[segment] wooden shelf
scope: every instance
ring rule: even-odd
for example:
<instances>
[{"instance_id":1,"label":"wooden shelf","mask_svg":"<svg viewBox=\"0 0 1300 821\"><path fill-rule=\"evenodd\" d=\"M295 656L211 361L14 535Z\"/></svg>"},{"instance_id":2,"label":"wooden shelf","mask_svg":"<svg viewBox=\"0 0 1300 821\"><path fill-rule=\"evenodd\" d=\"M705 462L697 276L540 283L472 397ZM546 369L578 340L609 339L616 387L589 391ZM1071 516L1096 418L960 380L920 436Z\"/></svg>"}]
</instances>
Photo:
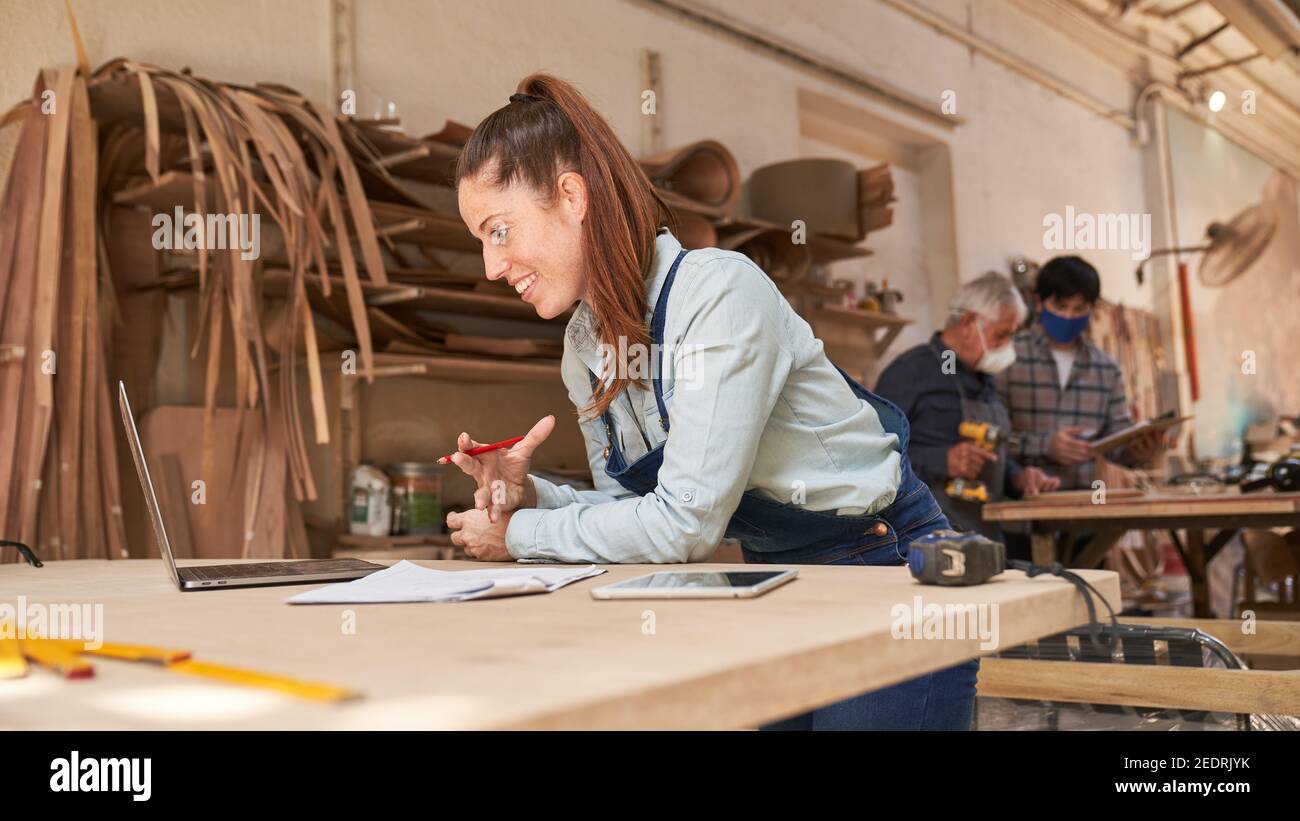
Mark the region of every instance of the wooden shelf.
<instances>
[{"instance_id":1,"label":"wooden shelf","mask_svg":"<svg viewBox=\"0 0 1300 821\"><path fill-rule=\"evenodd\" d=\"M368 151L373 151L377 163L391 175L424 183L446 185L451 183L460 149L453 145L429 138L419 138L398 131L365 125L360 125L352 130L356 135L356 141L363 143Z\"/></svg>"},{"instance_id":2,"label":"wooden shelf","mask_svg":"<svg viewBox=\"0 0 1300 821\"><path fill-rule=\"evenodd\" d=\"M807 316L818 338L822 340L828 357L858 379L863 377L869 364L880 359L902 329L914 321L890 314L846 308L831 305L813 309Z\"/></svg>"},{"instance_id":3,"label":"wooden shelf","mask_svg":"<svg viewBox=\"0 0 1300 821\"><path fill-rule=\"evenodd\" d=\"M446 216L424 208L372 199L368 201L375 229L381 235L395 240L460 252L477 253L481 251L481 242L472 235L459 217ZM146 208L155 213L171 213L177 206L190 213L194 207L194 179L192 174L176 170L170 170L160 175L158 182L147 180L115 193L113 199L114 204ZM213 186L208 186L205 207L209 211L217 209ZM257 210L257 205L251 205L250 210Z\"/></svg>"},{"instance_id":4,"label":"wooden shelf","mask_svg":"<svg viewBox=\"0 0 1300 821\"><path fill-rule=\"evenodd\" d=\"M375 352L376 376L419 376L456 382L545 382L559 384L561 376L560 361L554 360L497 358L464 354L412 354Z\"/></svg>"},{"instance_id":5,"label":"wooden shelf","mask_svg":"<svg viewBox=\"0 0 1300 821\"><path fill-rule=\"evenodd\" d=\"M341 533L335 537L335 544L332 551L332 558L350 558L393 561L404 560L447 560L465 558L461 550L453 545L448 534L413 534L377 537L353 535L349 533Z\"/></svg>"},{"instance_id":6,"label":"wooden shelf","mask_svg":"<svg viewBox=\"0 0 1300 821\"><path fill-rule=\"evenodd\" d=\"M851 289L850 285L836 286L807 279L796 281L777 281L776 284L779 290L786 294L798 296L805 296L817 299L832 299L837 300L842 299L843 295Z\"/></svg>"},{"instance_id":7,"label":"wooden shelf","mask_svg":"<svg viewBox=\"0 0 1300 821\"><path fill-rule=\"evenodd\" d=\"M375 536L357 535L345 532L337 535L335 541L337 545L344 548L359 549L390 549L396 547L429 546L451 546L450 534L442 533L390 535L386 536Z\"/></svg>"},{"instance_id":8,"label":"wooden shelf","mask_svg":"<svg viewBox=\"0 0 1300 821\"><path fill-rule=\"evenodd\" d=\"M864 246L826 236L810 233L807 237L807 246L812 254L813 264L823 264L853 258L863 258L873 255L874 252ZM715 224L720 236L725 233L758 228L786 233L791 232L788 226L746 216L731 216L716 220Z\"/></svg>"},{"instance_id":9,"label":"wooden shelf","mask_svg":"<svg viewBox=\"0 0 1300 821\"><path fill-rule=\"evenodd\" d=\"M368 306L381 306L400 311L431 311L545 323L564 323L570 312L550 320L542 320L533 308L502 287L500 294L462 288L391 283L383 285L363 280L361 286ZM309 275L304 278L313 307L335 317L350 317L343 277L330 277L331 293L325 297L317 275ZM268 271L263 286L281 294L289 279L288 272Z\"/></svg>"},{"instance_id":10,"label":"wooden shelf","mask_svg":"<svg viewBox=\"0 0 1300 821\"><path fill-rule=\"evenodd\" d=\"M456 251L479 253L482 249L481 242L473 236L460 218L446 216L421 208L370 199L369 205L378 233L396 240Z\"/></svg>"},{"instance_id":11,"label":"wooden shelf","mask_svg":"<svg viewBox=\"0 0 1300 821\"><path fill-rule=\"evenodd\" d=\"M812 312L814 318L860 326L870 329L881 327L903 327L913 323L913 320L881 312L847 308L831 305L824 305Z\"/></svg>"},{"instance_id":12,"label":"wooden shelf","mask_svg":"<svg viewBox=\"0 0 1300 821\"><path fill-rule=\"evenodd\" d=\"M129 206L144 207L155 213L171 213L176 206L181 206L187 213L193 210L195 201L194 180L191 174L173 170L160 174L158 181L147 180L116 192L112 199L115 204ZM212 210L215 205L215 186L209 186L206 190L205 209Z\"/></svg>"},{"instance_id":13,"label":"wooden shelf","mask_svg":"<svg viewBox=\"0 0 1300 821\"><path fill-rule=\"evenodd\" d=\"M549 359L496 356L462 353L402 353L375 351L374 356L376 378L409 376L436 379L452 382L475 383L523 382L560 384L560 359ZM322 357L338 355L342 350L327 348L320 351ZM349 381L364 380L364 375L360 371L344 376ZM276 361L267 365L272 372L279 371L282 362ZM296 360L299 367L306 367L306 359L300 354Z\"/></svg>"}]
</instances>

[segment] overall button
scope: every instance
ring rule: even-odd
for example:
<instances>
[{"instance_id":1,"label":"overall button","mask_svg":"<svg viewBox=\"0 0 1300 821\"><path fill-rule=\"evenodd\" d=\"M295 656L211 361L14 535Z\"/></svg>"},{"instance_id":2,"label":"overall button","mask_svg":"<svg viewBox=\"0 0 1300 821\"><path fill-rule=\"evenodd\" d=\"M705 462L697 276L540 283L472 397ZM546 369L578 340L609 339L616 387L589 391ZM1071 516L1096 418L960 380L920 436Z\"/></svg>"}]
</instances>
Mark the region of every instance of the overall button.
<instances>
[{"instance_id":1,"label":"overall button","mask_svg":"<svg viewBox=\"0 0 1300 821\"><path fill-rule=\"evenodd\" d=\"M880 537L882 537L888 534L888 526L882 522L878 522L871 528L865 531L864 530L864 535L873 535Z\"/></svg>"},{"instance_id":2,"label":"overall button","mask_svg":"<svg viewBox=\"0 0 1300 821\"><path fill-rule=\"evenodd\" d=\"M605 446L603 454L603 459L608 460L610 453L610 448Z\"/></svg>"}]
</instances>

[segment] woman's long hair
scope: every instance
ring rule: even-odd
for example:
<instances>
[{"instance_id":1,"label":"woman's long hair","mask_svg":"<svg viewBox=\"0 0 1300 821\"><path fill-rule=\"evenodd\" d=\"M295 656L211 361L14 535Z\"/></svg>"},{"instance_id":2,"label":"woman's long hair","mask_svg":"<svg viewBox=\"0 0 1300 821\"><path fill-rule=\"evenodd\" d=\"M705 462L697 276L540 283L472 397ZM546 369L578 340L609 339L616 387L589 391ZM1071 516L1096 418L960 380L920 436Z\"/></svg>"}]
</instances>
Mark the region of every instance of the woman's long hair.
<instances>
[{"instance_id":1,"label":"woman's long hair","mask_svg":"<svg viewBox=\"0 0 1300 821\"><path fill-rule=\"evenodd\" d=\"M578 172L586 182L589 206L583 224L583 258L587 276L587 303L595 318L597 341L618 352L620 338L627 341L625 350L649 350L649 332L645 322L647 304L646 281L653 261L657 227L669 213L642 169L624 148L609 125L571 84L547 74L535 73L521 81L517 91L539 99L516 99L491 114L476 127L459 156L455 176L457 184L486 170L491 174L488 183L504 188L520 182L548 201L555 201L557 177L568 170ZM584 412L594 416L601 415L630 383L645 384L643 379L629 379L626 364L613 370L612 379L601 379L600 389Z\"/></svg>"}]
</instances>

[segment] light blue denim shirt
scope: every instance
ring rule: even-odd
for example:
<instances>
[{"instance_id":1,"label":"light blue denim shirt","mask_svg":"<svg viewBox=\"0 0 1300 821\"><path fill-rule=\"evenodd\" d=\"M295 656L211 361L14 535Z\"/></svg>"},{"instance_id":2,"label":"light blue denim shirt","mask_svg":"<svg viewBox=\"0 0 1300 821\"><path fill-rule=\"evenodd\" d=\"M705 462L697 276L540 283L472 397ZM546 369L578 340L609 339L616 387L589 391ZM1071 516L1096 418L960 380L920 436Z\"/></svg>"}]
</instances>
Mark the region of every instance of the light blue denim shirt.
<instances>
[{"instance_id":1,"label":"light blue denim shirt","mask_svg":"<svg viewBox=\"0 0 1300 821\"><path fill-rule=\"evenodd\" d=\"M716 548L743 493L749 489L778 502L845 514L874 514L893 502L900 482L901 458L898 436L885 431L874 408L856 396L824 354L822 344L762 270L740 253L711 248L692 251L681 261L668 301L664 336L663 391L670 418L671 436L663 431L647 368L645 388L630 386L611 406L615 435L628 464L667 439L655 492L635 497L605 473L606 432L599 417L579 422L597 490L579 491L533 476L539 507L514 511L507 530L507 548L515 558L604 563L671 563L707 560ZM561 375L573 404L580 409L588 406L593 395L589 373L603 373L592 313L580 302L566 329ZM671 233L661 229L648 282L648 323L666 275L682 246Z\"/></svg>"}]
</instances>

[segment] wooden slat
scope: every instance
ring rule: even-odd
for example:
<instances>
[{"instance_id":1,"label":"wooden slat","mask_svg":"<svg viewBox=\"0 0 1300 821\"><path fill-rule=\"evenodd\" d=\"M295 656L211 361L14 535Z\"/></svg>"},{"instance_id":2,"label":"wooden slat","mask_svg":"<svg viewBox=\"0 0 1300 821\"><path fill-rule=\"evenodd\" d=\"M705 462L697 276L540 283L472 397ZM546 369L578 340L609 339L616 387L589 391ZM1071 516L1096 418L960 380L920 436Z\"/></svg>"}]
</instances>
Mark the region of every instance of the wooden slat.
<instances>
[{"instance_id":1,"label":"wooden slat","mask_svg":"<svg viewBox=\"0 0 1300 821\"><path fill-rule=\"evenodd\" d=\"M391 284L382 286L361 282L358 294L363 305L385 305L405 311L418 310L464 314L560 324L570 315L571 310L552 320L541 320L533 307L505 291L499 294L436 286ZM325 297L316 278L306 280L308 296L317 310L326 309L327 314L346 323L350 314L351 299L345 295L346 280L330 276L331 294ZM283 295L289 278L285 272L270 271L263 277L267 293Z\"/></svg>"},{"instance_id":2,"label":"wooden slat","mask_svg":"<svg viewBox=\"0 0 1300 821\"><path fill-rule=\"evenodd\" d=\"M437 247L468 252L481 252L481 243L469 231L461 219L442 215L423 209L391 203L376 201L370 203L370 210L381 230L388 229L393 238Z\"/></svg>"},{"instance_id":3,"label":"wooden slat","mask_svg":"<svg viewBox=\"0 0 1300 821\"><path fill-rule=\"evenodd\" d=\"M1300 656L1300 622L1261 620L1249 624L1250 633L1243 632L1247 627L1245 620L1148 617L1134 617L1124 616L1122 622L1149 625L1199 629L1219 640L1231 650L1240 655L1271 655Z\"/></svg>"},{"instance_id":4,"label":"wooden slat","mask_svg":"<svg viewBox=\"0 0 1300 821\"><path fill-rule=\"evenodd\" d=\"M1300 514L1300 493L1265 492L1252 494L1226 493L1200 496L1154 493L1138 498L1122 498L1113 500L1108 496L1105 505L1079 501L1064 503L1026 501L991 503L984 506L982 515L986 521L1014 521L1075 519L1186 517L1184 518L1259 514Z\"/></svg>"},{"instance_id":5,"label":"wooden slat","mask_svg":"<svg viewBox=\"0 0 1300 821\"><path fill-rule=\"evenodd\" d=\"M309 386L311 395L315 438L316 444L330 444L328 415L326 406L319 348L314 320L303 282L299 280L296 297L304 331L303 342L307 359Z\"/></svg>"},{"instance_id":6,"label":"wooden slat","mask_svg":"<svg viewBox=\"0 0 1300 821\"><path fill-rule=\"evenodd\" d=\"M371 281L383 284L388 282L374 225L377 219L365 195L358 172L345 147L336 119L328 112L320 118L326 142L338 162L337 171L344 185L348 213L353 221L359 246Z\"/></svg>"},{"instance_id":7,"label":"wooden slat","mask_svg":"<svg viewBox=\"0 0 1300 821\"><path fill-rule=\"evenodd\" d=\"M97 144L95 127L90 117L84 78L78 75L73 86L69 147L70 168L65 216L65 254L62 320L59 325L61 360L55 382L59 399L56 409L60 425L56 451L61 475L59 500L61 537L70 556L80 558L103 557L104 538L98 505L83 506L86 495L99 497L98 453L94 448L94 439L86 440L85 409L95 412L95 403L87 401L97 386L91 379L99 373L89 362L99 354L101 341L90 325L90 313L99 311L96 295L97 265L97 221L96 198ZM53 503L47 494L44 504Z\"/></svg>"},{"instance_id":8,"label":"wooden slat","mask_svg":"<svg viewBox=\"0 0 1300 821\"><path fill-rule=\"evenodd\" d=\"M255 495L249 490L245 500L245 537L242 558L280 559L285 557L287 548L285 529L286 525L285 490L287 459L285 428L279 423L282 397L278 381L272 381L264 398L271 422L267 433L263 438L263 457L257 465L261 471L258 483L260 493ZM250 475L249 488L254 484Z\"/></svg>"},{"instance_id":9,"label":"wooden slat","mask_svg":"<svg viewBox=\"0 0 1300 821\"><path fill-rule=\"evenodd\" d=\"M0 221L0 341L10 350L23 349L23 355L10 357L0 364L0 396L13 398L30 396L30 384L39 361L39 354L31 348L30 332L36 281L36 263L43 195L42 178L48 130L53 120L48 115L25 118L0 209L7 218ZM19 526L23 458L18 431L29 411L28 402L4 401L0 403L0 534L15 535ZM4 551L0 563L18 561L14 551Z\"/></svg>"},{"instance_id":10,"label":"wooden slat","mask_svg":"<svg viewBox=\"0 0 1300 821\"><path fill-rule=\"evenodd\" d=\"M63 231L62 211L67 149L72 107L73 70L68 69L47 70L47 86L54 88L57 103L48 137L43 184L45 192L41 205L40 234L37 259L37 277L31 345L35 358L29 364L37 364L45 352L53 350ZM28 428L20 433L21 444L26 448L20 506L19 541L27 542L34 537L41 490L32 480L40 476L45 457L54 404L53 377L37 372L34 381L34 394L29 401L33 411Z\"/></svg>"},{"instance_id":11,"label":"wooden slat","mask_svg":"<svg viewBox=\"0 0 1300 821\"><path fill-rule=\"evenodd\" d=\"M377 155L377 163L387 169L393 175L432 184L448 185L454 175L454 167L460 149L429 137L419 138L396 131L350 124L346 132L349 139L363 143Z\"/></svg>"},{"instance_id":12,"label":"wooden slat","mask_svg":"<svg viewBox=\"0 0 1300 821\"><path fill-rule=\"evenodd\" d=\"M195 205L195 189L197 178L191 173L172 170L161 174L157 181L146 180L117 191L112 195L112 202L117 205L147 208L153 214L162 213L172 215L178 205L187 213L192 213ZM214 192L208 191L203 202L204 212L211 212L216 206Z\"/></svg>"},{"instance_id":13,"label":"wooden slat","mask_svg":"<svg viewBox=\"0 0 1300 821\"><path fill-rule=\"evenodd\" d=\"M337 193L330 184L322 187L325 194L324 199L331 221L343 271L344 293L352 328L360 346L360 365L362 374L370 379L374 363L373 343L364 304L364 298L342 210ZM317 165L329 165L322 150L316 149Z\"/></svg>"},{"instance_id":14,"label":"wooden slat","mask_svg":"<svg viewBox=\"0 0 1300 821\"><path fill-rule=\"evenodd\" d=\"M459 355L446 355L436 354L422 355L390 353L376 353L376 364L381 367L386 366L420 365L424 367L424 375L432 378L458 382L545 382L558 384L560 377L560 365L558 361L518 361Z\"/></svg>"},{"instance_id":15,"label":"wooden slat","mask_svg":"<svg viewBox=\"0 0 1300 821\"><path fill-rule=\"evenodd\" d=\"M979 696L1222 712L1300 715L1300 671L1275 672L1271 671L1208 669L1152 665L1043 661L989 658L982 660L978 683Z\"/></svg>"}]
</instances>

